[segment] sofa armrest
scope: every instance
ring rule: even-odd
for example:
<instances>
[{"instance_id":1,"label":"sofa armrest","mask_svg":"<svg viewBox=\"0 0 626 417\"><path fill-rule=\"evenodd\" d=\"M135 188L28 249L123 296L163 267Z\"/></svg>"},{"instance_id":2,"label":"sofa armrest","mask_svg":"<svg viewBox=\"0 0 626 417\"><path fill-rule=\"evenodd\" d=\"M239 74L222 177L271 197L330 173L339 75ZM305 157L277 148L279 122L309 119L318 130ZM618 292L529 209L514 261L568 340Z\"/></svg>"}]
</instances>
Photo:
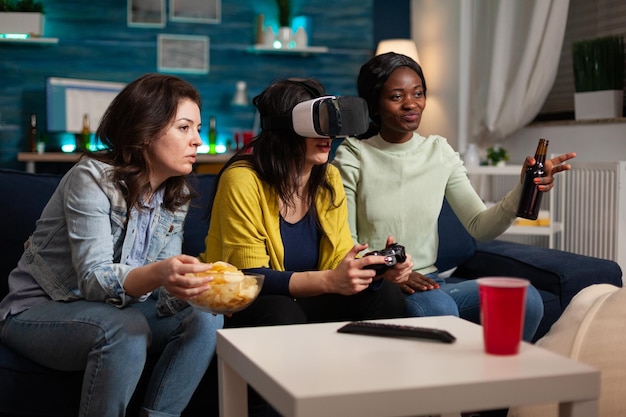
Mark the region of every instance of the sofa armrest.
<instances>
[{"instance_id":1,"label":"sofa armrest","mask_svg":"<svg viewBox=\"0 0 626 417\"><path fill-rule=\"evenodd\" d=\"M557 294L560 298L562 308L566 307L574 296L581 290L589 285L605 283L622 287L622 270L615 261L581 255L563 251L497 240L486 243L478 243L475 254L456 269L453 275L462 278L477 278L483 276L515 276L529 279L535 288Z\"/></svg>"}]
</instances>

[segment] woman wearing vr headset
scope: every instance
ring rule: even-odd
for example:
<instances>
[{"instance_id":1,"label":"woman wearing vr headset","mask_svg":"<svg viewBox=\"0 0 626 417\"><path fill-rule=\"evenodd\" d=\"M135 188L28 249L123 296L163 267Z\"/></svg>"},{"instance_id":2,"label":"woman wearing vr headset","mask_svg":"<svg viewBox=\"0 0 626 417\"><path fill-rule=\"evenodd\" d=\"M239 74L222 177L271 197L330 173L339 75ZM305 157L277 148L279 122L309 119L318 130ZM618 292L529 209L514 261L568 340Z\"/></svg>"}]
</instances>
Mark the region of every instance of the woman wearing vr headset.
<instances>
[{"instance_id":1,"label":"woman wearing vr headset","mask_svg":"<svg viewBox=\"0 0 626 417\"><path fill-rule=\"evenodd\" d=\"M409 57L391 52L376 56L361 67L357 83L359 95L367 101L371 119L370 130L356 138L348 138L338 147L333 164L340 169L347 196L351 231L356 242L366 241L372 245L383 245L388 233L393 234L413 257L414 269L408 281L399 284L406 297L407 316L456 315L476 323L480 322L478 287L474 279L453 285L440 278L436 266L438 234L437 222L444 196L470 234L480 240L493 239L505 231L513 222L521 193L520 183L493 207L487 209L469 181L463 162L444 137L433 135L426 138L416 133L426 104L426 83L421 67ZM523 339L530 342L543 315L543 302L538 292L532 285L528 290ZM573 152L546 160L547 176L541 179L540 191L549 191L553 186L553 175L570 168L566 161L576 156ZM394 187L380 187L380 172L394 181ZM522 172L534 161L532 157L526 157Z\"/></svg>"},{"instance_id":2,"label":"woman wearing vr headset","mask_svg":"<svg viewBox=\"0 0 626 417\"><path fill-rule=\"evenodd\" d=\"M241 269L264 274L265 280L260 297L249 307L225 319L225 327L399 317L404 315L404 300L397 286L383 280L375 280L376 273L365 266L384 262L383 256L356 257L367 245L354 245L348 225L346 199L337 169L328 163L332 138L311 131L311 137L304 137L295 132L302 127L319 125L315 111L298 112L293 109L302 102L298 109L315 104L315 98L327 96L321 83L313 79L288 79L272 83L252 101L260 113L262 130L257 137L228 161L219 174L209 207L210 223L205 252L199 258L205 262L226 261ZM385 278L397 283L408 279L412 264L410 259L386 272ZM363 103L363 119L368 114ZM293 120L302 116L309 120Z\"/></svg>"},{"instance_id":3,"label":"woman wearing vr headset","mask_svg":"<svg viewBox=\"0 0 626 417\"><path fill-rule=\"evenodd\" d=\"M226 261L241 269L266 275L261 294L249 307L225 319L225 327L236 327L401 317L405 314L404 299L398 286L391 283L407 280L412 268L410 257L385 273L385 279L374 280L376 273L365 266L383 263L384 256L356 257L367 245L354 245L348 225L346 199L339 173L329 162L332 138L318 133L313 127L323 125L327 119L314 111L315 99L326 96L323 85L312 79L286 79L271 84L253 100L262 120L260 134L227 162L218 175L209 205L210 226L206 241L206 251L199 257L203 262ZM260 416L276 416L276 412L250 390L249 415ZM362 120L367 128L367 109L363 102ZM363 132L363 128L347 134Z\"/></svg>"}]
</instances>

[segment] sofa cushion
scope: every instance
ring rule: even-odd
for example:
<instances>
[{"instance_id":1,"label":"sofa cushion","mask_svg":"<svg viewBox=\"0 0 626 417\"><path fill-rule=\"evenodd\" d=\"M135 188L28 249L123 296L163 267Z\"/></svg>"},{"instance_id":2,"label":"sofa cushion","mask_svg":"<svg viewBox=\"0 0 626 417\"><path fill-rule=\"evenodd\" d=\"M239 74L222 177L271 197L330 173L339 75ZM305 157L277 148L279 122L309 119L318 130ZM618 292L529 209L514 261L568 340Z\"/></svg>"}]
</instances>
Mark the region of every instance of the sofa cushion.
<instances>
[{"instance_id":1,"label":"sofa cushion","mask_svg":"<svg viewBox=\"0 0 626 417\"><path fill-rule=\"evenodd\" d=\"M436 265L441 272L450 270L460 265L468 259L474 254L476 247L476 241L466 230L453 211L445 199L440 213L438 225L439 239L438 255Z\"/></svg>"},{"instance_id":2,"label":"sofa cushion","mask_svg":"<svg viewBox=\"0 0 626 417\"><path fill-rule=\"evenodd\" d=\"M10 272L16 265L23 251L23 245L34 229L36 221L61 179L61 175L47 174L35 174L6 169L0 169L0 188L4 202L10 202L10 204L0 204L0 228L3 232L3 237L0 241L0 251L2 258L0 265L0 299L8 293L8 285L7 278ZM196 256L204 251L204 242L208 229L208 219L206 215L206 209L213 186L215 176L211 174L200 174L196 176L190 176L190 184L200 195L192 201L184 230L183 253Z\"/></svg>"},{"instance_id":3,"label":"sofa cushion","mask_svg":"<svg viewBox=\"0 0 626 417\"><path fill-rule=\"evenodd\" d=\"M78 410L83 372L62 372L52 371L33 362L17 354L4 345L0 344L0 400L0 414L14 416L21 415L25 412L40 416L65 416L78 415ZM23 387L29 387L25 393ZM27 406L24 402L28 402Z\"/></svg>"},{"instance_id":4,"label":"sofa cushion","mask_svg":"<svg viewBox=\"0 0 626 417\"><path fill-rule=\"evenodd\" d=\"M492 275L513 275L530 279L535 287L553 293L561 295L561 303L563 308L569 304L571 300L581 289L594 284L606 283L622 287L622 271L617 263L599 258L575 254L559 250L525 245L499 240L477 243L476 252L481 256L476 256L462 266L464 277L473 278L480 276L479 271L490 271ZM500 271L494 271L493 265L504 264L498 260L506 257L512 263Z\"/></svg>"},{"instance_id":5,"label":"sofa cushion","mask_svg":"<svg viewBox=\"0 0 626 417\"><path fill-rule=\"evenodd\" d=\"M190 185L200 195L192 200L184 228L183 253L197 257L200 253L204 252L205 240L208 230L209 223L207 213L208 202L213 190L215 175L211 174L198 174L189 178Z\"/></svg>"},{"instance_id":6,"label":"sofa cushion","mask_svg":"<svg viewBox=\"0 0 626 417\"><path fill-rule=\"evenodd\" d=\"M536 345L598 368L601 372L599 415L606 417L622 417L626 408L626 399L623 394L626 384L626 361L623 354L623 346L626 341L626 323L623 318L626 311L626 289L607 284L596 284L585 288L576 295L547 335L538 341ZM558 404L547 404L517 407L510 410L509 417L558 417Z\"/></svg>"},{"instance_id":7,"label":"sofa cushion","mask_svg":"<svg viewBox=\"0 0 626 417\"><path fill-rule=\"evenodd\" d=\"M14 170L0 169L0 186L3 202L0 206L0 228L3 232L3 236L0 240L0 253L2 257L0 264L0 299L8 293L8 285L7 278L10 272L16 265L23 252L23 245L34 229L35 223L60 180L61 176L48 174L33 174Z\"/></svg>"}]
</instances>

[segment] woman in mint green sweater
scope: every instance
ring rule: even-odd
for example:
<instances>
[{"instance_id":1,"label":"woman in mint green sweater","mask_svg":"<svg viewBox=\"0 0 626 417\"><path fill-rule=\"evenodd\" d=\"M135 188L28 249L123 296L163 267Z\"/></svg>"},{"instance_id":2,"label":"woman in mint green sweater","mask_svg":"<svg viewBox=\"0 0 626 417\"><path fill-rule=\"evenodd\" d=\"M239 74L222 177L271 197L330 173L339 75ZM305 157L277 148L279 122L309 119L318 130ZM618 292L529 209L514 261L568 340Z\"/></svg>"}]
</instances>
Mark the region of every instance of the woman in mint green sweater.
<instances>
[{"instance_id":1,"label":"woman in mint green sweater","mask_svg":"<svg viewBox=\"0 0 626 417\"><path fill-rule=\"evenodd\" d=\"M478 240L490 240L504 232L516 218L515 212L521 195L520 183L494 206L488 209L472 187L462 160L445 138L436 135L421 137L417 132L426 103L426 83L421 67L411 58L391 52L377 56L362 66L357 83L359 95L367 101L371 122L370 130L358 138L348 138L339 146L333 164L339 168L347 195L350 227L355 242L368 242L371 247L384 247L388 236L393 235L412 257L414 270L407 282L399 284L406 296L407 314L411 316L442 315L455 315L479 323L479 301L476 281L472 280L457 284L447 283L439 275L435 264L438 248L438 217L445 197L469 233ZM543 314L543 302L537 290L531 286L528 291L523 339L531 341ZM575 157L573 152L550 159L546 164L549 175L541 179L540 191L549 191L553 186L553 175L571 167L563 162ZM535 160L531 157L527 157L522 171Z\"/></svg>"}]
</instances>

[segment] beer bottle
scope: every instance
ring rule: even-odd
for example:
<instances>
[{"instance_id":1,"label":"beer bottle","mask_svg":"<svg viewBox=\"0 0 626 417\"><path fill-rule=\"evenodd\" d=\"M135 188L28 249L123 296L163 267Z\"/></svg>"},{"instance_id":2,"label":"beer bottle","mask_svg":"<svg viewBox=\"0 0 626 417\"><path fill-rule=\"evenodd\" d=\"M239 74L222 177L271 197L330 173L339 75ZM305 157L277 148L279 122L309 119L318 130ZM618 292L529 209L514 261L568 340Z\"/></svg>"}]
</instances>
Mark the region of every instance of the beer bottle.
<instances>
[{"instance_id":1,"label":"beer bottle","mask_svg":"<svg viewBox=\"0 0 626 417\"><path fill-rule=\"evenodd\" d=\"M30 152L37 152L38 142L38 138L37 121L36 114L30 114L30 121L28 133L28 144Z\"/></svg>"},{"instance_id":2,"label":"beer bottle","mask_svg":"<svg viewBox=\"0 0 626 417\"><path fill-rule=\"evenodd\" d=\"M89 114L85 113L83 116L83 125L82 130L80 136L80 150L85 151L90 151L91 134L89 118Z\"/></svg>"},{"instance_id":3,"label":"beer bottle","mask_svg":"<svg viewBox=\"0 0 626 417\"><path fill-rule=\"evenodd\" d=\"M540 207L543 192L539 191L538 185L534 183L535 178L543 177L547 175L544 164L546 159L548 145L549 141L542 138L539 142L535 155L535 164L527 168L524 176L522 194L516 215L520 217L533 220L537 219Z\"/></svg>"},{"instance_id":4,"label":"beer bottle","mask_svg":"<svg viewBox=\"0 0 626 417\"><path fill-rule=\"evenodd\" d=\"M211 116L209 120L209 129L208 136L209 150L209 154L216 154L217 152L216 147L217 143L217 139L216 120L214 116Z\"/></svg>"}]
</instances>

